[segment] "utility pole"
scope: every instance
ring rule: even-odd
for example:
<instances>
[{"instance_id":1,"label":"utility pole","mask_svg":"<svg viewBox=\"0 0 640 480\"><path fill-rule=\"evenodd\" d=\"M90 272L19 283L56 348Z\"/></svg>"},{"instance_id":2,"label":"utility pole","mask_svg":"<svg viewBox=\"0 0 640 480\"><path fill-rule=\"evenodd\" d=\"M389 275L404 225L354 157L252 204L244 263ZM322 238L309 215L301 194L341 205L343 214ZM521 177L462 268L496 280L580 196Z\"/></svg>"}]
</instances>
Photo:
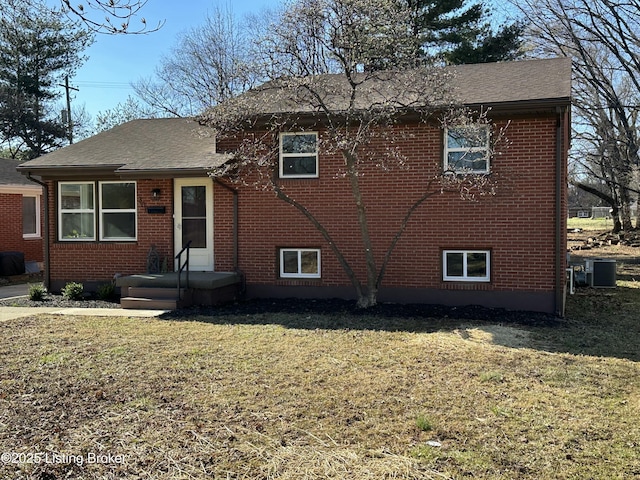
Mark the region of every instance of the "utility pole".
<instances>
[{"instance_id":1,"label":"utility pole","mask_svg":"<svg viewBox=\"0 0 640 480\"><path fill-rule=\"evenodd\" d=\"M80 91L79 89L74 87L70 87L69 83L69 79L68 74L65 78L65 82L64 86L66 93L67 113L67 117L68 139L70 144L74 143L73 142L73 122L71 112L71 107L70 90Z\"/></svg>"}]
</instances>

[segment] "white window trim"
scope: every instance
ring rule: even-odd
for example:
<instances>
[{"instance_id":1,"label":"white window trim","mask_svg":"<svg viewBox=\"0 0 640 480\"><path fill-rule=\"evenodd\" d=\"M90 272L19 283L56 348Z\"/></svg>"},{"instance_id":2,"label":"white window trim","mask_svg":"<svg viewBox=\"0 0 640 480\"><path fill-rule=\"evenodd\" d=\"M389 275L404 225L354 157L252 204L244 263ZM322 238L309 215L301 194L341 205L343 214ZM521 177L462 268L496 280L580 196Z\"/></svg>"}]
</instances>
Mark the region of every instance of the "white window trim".
<instances>
[{"instance_id":1,"label":"white window trim","mask_svg":"<svg viewBox=\"0 0 640 480\"><path fill-rule=\"evenodd\" d=\"M96 212L96 201L97 203L95 188L95 182L79 181L72 181L70 182L59 182L58 187L58 237L59 241L70 242L75 242L82 241L84 242L96 240L95 232ZM64 238L62 230L62 218L64 213L89 213L93 214L94 226L94 234L92 237ZM92 185L94 207L91 209L78 209L66 210L62 208L62 185L73 185L71 184L82 185Z\"/></svg>"},{"instance_id":2,"label":"white window trim","mask_svg":"<svg viewBox=\"0 0 640 480\"><path fill-rule=\"evenodd\" d=\"M484 129L486 133L486 144L482 147L465 147L449 148L448 142L450 129L455 131L456 127L450 128L445 128L444 133L444 168L445 172L464 174L464 173L477 174L489 174L491 169L489 150L489 141L490 139L488 127L482 126L478 128ZM486 168L481 170L470 170L458 169L453 166L450 167L448 161L449 157L449 153L456 153L458 152L469 153L484 152L486 160Z\"/></svg>"},{"instance_id":3,"label":"white window trim","mask_svg":"<svg viewBox=\"0 0 640 480\"><path fill-rule=\"evenodd\" d=\"M318 133L312 131L308 132L281 132L279 136L279 177L288 179L301 178L319 178L319 172L318 137L319 137ZM282 143L285 136L293 136L296 135L316 135L316 150L312 153L289 153L287 154L283 153ZM315 157L315 174L285 174L283 167L283 160L288 157Z\"/></svg>"},{"instance_id":4,"label":"white window trim","mask_svg":"<svg viewBox=\"0 0 640 480\"><path fill-rule=\"evenodd\" d=\"M137 241L138 226L137 197L137 181L70 181L68 182L59 182L58 187L58 237L59 241L68 242L91 242L96 241L96 230L99 230L99 237L100 241L109 242L133 242ZM104 209L101 207L102 199L102 185L111 183L113 184L128 183L134 183L135 208L130 209ZM103 213L134 213L136 226L135 233L135 237L109 238L104 238L103 231ZM62 218L64 213L90 213L93 215L94 233L93 237L64 238L62 230ZM66 210L62 208L62 185L91 185L93 195L94 207L91 209L76 209ZM98 187L96 196L96 183Z\"/></svg>"},{"instance_id":5,"label":"white window trim","mask_svg":"<svg viewBox=\"0 0 640 480\"><path fill-rule=\"evenodd\" d=\"M99 188L99 218L98 218L100 241L112 242L125 241L137 241L138 224L137 203L137 182L133 181L103 181L98 182ZM134 187L134 207L130 209L106 209L102 208L102 187L106 184L122 184L124 183L133 183ZM103 230L104 224L103 215L106 213L133 213L135 220L135 233L134 237L113 237L105 238Z\"/></svg>"},{"instance_id":6,"label":"white window trim","mask_svg":"<svg viewBox=\"0 0 640 480\"><path fill-rule=\"evenodd\" d=\"M41 238L41 195L37 194L23 194L23 198L35 198L35 233L23 234L23 239L37 239Z\"/></svg>"},{"instance_id":7,"label":"white window trim","mask_svg":"<svg viewBox=\"0 0 640 480\"><path fill-rule=\"evenodd\" d=\"M443 250L442 257L442 265L443 281L458 282L473 282L486 283L491 281L491 250L472 250L450 249L448 250ZM468 254L473 254L475 253L482 253L486 255L486 268L487 274L483 277L476 277L468 276L467 265L467 260ZM451 276L447 275L447 254L451 254L449 253L463 254L463 266L464 276Z\"/></svg>"},{"instance_id":8,"label":"white window trim","mask_svg":"<svg viewBox=\"0 0 640 480\"><path fill-rule=\"evenodd\" d=\"M280 258L280 278L321 278L321 250L312 248L281 248L279 256ZM318 272L313 274L308 274L302 273L302 252L313 252L317 254ZM297 252L298 256L298 273L284 273L284 252Z\"/></svg>"}]
</instances>

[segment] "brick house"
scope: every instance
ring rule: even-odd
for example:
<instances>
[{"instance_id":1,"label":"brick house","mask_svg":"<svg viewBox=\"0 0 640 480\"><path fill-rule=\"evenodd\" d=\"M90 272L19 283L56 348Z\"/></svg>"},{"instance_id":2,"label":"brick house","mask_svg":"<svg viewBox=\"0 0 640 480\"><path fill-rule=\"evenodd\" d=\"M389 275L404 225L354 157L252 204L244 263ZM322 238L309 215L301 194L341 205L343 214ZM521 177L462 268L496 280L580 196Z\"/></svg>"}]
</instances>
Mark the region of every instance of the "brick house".
<instances>
[{"instance_id":1,"label":"brick house","mask_svg":"<svg viewBox=\"0 0 640 480\"><path fill-rule=\"evenodd\" d=\"M173 257L191 239L191 271L241 272L246 297L354 298L352 286L323 236L302 214L269 191L208 176L208 172L227 163L234 141L216 142L211 130L188 119L136 120L22 165L20 172L40 175L47 183L49 259L46 278L52 291L73 280L93 285L121 276L146 272L151 246L173 271ZM567 187L566 168L570 124L571 64L566 58L455 67L455 94L470 108L489 108L494 124L508 127L508 147L494 158L485 158L482 144L473 170L498 178L497 195L471 203L454 194L435 195L415 212L393 253L379 293L379 301L481 305L561 314L565 284ZM345 179L336 176L341 159L334 155L319 155L313 146L324 134L321 126L313 131L281 131L278 139L280 152L278 176L291 194L306 204L331 232L359 276L363 274L360 237L351 194ZM460 145L438 123L408 124L401 126L412 131L410 139L400 146L411 160L409 170L368 170L361 180L377 257L381 256L425 181L442 171L444 163L455 157Z\"/></svg>"},{"instance_id":2,"label":"brick house","mask_svg":"<svg viewBox=\"0 0 640 480\"><path fill-rule=\"evenodd\" d=\"M44 254L42 228L42 187L17 172L16 168L20 165L19 161L11 159L0 159L0 218L2 218L2 226L0 230L0 255L10 252L20 253L22 259L27 265L43 262Z\"/></svg>"}]
</instances>

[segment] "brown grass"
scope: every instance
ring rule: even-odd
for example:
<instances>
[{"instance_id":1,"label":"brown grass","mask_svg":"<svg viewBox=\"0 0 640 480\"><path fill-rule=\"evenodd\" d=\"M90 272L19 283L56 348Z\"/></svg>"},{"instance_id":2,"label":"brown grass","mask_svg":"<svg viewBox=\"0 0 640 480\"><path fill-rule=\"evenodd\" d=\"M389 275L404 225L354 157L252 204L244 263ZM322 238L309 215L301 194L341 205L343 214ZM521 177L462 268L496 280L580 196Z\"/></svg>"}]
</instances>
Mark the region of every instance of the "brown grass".
<instances>
[{"instance_id":1,"label":"brown grass","mask_svg":"<svg viewBox=\"0 0 640 480\"><path fill-rule=\"evenodd\" d=\"M60 478L223 479L437 479L445 478L522 479L634 478L640 475L640 328L637 314L640 297L639 283L627 280L616 290L583 289L568 299L569 317L554 325L507 324L450 320L372 319L370 323L394 328L327 328L345 319L309 314L300 322L285 313L192 318L181 320L39 316L1 323L0 370L0 451L15 452L16 463L0 463L0 478L56 479ZM96 454L112 454L111 463L87 463Z\"/></svg>"}]
</instances>

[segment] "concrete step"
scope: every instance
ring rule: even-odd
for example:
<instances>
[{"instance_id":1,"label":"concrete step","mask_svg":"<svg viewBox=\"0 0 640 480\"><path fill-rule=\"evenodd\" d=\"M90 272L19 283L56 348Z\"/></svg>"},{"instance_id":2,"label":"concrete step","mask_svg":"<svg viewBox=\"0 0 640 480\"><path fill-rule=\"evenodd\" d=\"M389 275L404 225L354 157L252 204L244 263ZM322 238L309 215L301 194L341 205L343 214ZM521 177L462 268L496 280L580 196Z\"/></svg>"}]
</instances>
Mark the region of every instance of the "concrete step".
<instances>
[{"instance_id":1,"label":"concrete step","mask_svg":"<svg viewBox=\"0 0 640 480\"><path fill-rule=\"evenodd\" d=\"M181 289L179 298L177 288L151 287L127 287L127 291L122 291L125 296L120 299L121 307L125 309L175 310L179 307L183 307L191 305L192 301L192 292L187 289Z\"/></svg>"},{"instance_id":2,"label":"concrete step","mask_svg":"<svg viewBox=\"0 0 640 480\"><path fill-rule=\"evenodd\" d=\"M136 309L159 310L176 310L178 305L178 300L174 299L161 299L153 298L131 297L123 297L120 301L121 307L124 309Z\"/></svg>"},{"instance_id":3,"label":"concrete step","mask_svg":"<svg viewBox=\"0 0 640 480\"><path fill-rule=\"evenodd\" d=\"M125 293L127 297L155 298L162 299L174 299L178 298L178 293L177 288L165 287L128 287L128 292ZM184 296L185 289L181 289L181 296Z\"/></svg>"}]
</instances>

